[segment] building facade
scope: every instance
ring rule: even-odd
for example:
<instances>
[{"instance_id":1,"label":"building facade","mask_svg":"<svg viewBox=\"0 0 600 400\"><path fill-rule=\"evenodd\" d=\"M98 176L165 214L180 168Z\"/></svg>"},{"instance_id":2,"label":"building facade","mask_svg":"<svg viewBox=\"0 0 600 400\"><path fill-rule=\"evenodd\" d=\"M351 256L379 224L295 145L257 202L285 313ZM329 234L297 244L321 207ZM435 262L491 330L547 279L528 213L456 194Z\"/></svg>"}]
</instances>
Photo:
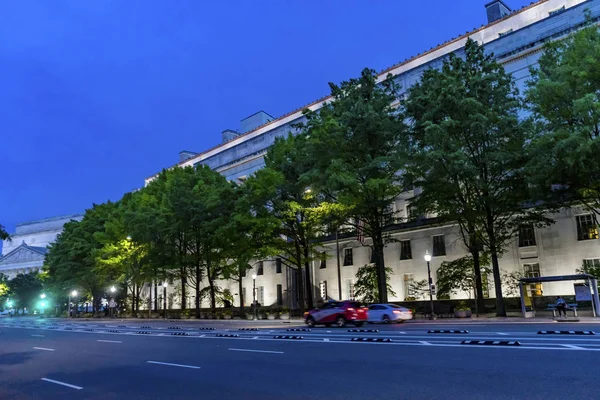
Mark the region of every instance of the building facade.
<instances>
[{"instance_id":1,"label":"building facade","mask_svg":"<svg viewBox=\"0 0 600 400\"><path fill-rule=\"evenodd\" d=\"M519 10L512 11L506 1L496 0L486 4L487 24L382 71L380 75L381 81L389 74L393 74L404 92L417 82L426 69L440 67L449 54L463 55L466 40L470 38L485 46L486 52L494 54L496 58L514 78L519 89L523 92L530 75L530 68L535 67L546 43L562 38L581 28L586 22L586 9L595 23L600 20L600 0L540 0ZM503 255L500 264L502 270L508 273L517 271L527 276L572 274L585 263L600 264L600 244L594 218L582 209L565 209L553 216L556 222L550 227L538 229L525 227ZM420 296L414 290L414 283L427 278L427 268L423 256L427 250L433 257L431 264L433 278L440 264L467 255L456 226L408 222L409 205L406 200L412 193L395 201L394 207L398 223L391 233L394 240L385 249L385 264L392 268L391 284L397 295L389 301L399 301ZM264 166L264 156L276 138L295 132L293 125L303 121L302 111L306 108L317 111L329 97L325 97L276 119L262 111L241 121L240 131L230 129L223 131L223 144L200 153L185 151L180 153L180 161L176 166L194 166L205 164L232 180L243 182L245 178ZM340 240L341 250L337 255L335 243L324 243L325 261L313 264L311 273L315 298L352 298L354 281L357 269L370 262L370 248L353 238ZM294 286L292 277L285 266L282 270L275 259L257 262L255 269L258 302L264 305L287 306ZM558 282L534 289L546 295L573 293L573 284ZM245 304L252 303L253 284L250 272L244 282ZM235 282L221 282L221 286L240 296ZM490 276L485 290L493 297L494 293ZM339 277L337 271L337 256L342 265ZM464 297L469 294L463 293L455 296ZM146 183L154 178L148 177Z\"/></svg>"},{"instance_id":2,"label":"building facade","mask_svg":"<svg viewBox=\"0 0 600 400\"><path fill-rule=\"evenodd\" d=\"M80 221L84 215L76 214L25 222L17 225L14 234L11 234L11 238L3 242L2 253L0 256L0 273L12 278L21 273L27 273L35 271L40 271L43 265L46 252L49 245L56 240L57 236L62 232L64 224L73 220Z\"/></svg>"}]
</instances>

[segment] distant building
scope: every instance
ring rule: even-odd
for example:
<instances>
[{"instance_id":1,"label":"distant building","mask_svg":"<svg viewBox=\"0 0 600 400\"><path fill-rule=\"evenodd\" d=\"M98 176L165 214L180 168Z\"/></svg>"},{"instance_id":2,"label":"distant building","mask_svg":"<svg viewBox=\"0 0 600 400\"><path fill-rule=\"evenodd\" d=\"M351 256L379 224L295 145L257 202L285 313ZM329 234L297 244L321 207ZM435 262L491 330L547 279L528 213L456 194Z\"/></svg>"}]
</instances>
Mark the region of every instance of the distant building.
<instances>
[{"instance_id":1,"label":"distant building","mask_svg":"<svg viewBox=\"0 0 600 400\"><path fill-rule=\"evenodd\" d=\"M72 215L60 216L38 220L21 223L16 226L15 233L11 235L11 239L3 241L2 253L0 257L0 273L4 274L11 278L20 273L27 273L41 270L48 247L57 237L62 231L64 225L68 222L73 220L80 221L84 216L80 214L74 214Z\"/></svg>"}]
</instances>

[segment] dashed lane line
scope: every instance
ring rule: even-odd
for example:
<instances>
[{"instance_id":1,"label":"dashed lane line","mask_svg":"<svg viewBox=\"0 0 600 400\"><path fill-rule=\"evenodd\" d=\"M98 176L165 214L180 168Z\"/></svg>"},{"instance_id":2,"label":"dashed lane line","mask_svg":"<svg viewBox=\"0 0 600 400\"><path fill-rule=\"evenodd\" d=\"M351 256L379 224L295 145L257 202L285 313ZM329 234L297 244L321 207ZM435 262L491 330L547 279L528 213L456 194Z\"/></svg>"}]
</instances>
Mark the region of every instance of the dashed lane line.
<instances>
[{"instance_id":1,"label":"dashed lane line","mask_svg":"<svg viewBox=\"0 0 600 400\"><path fill-rule=\"evenodd\" d=\"M54 349L39 347L33 347L33 349L47 351L52 351L52 352L56 350Z\"/></svg>"},{"instance_id":2,"label":"dashed lane line","mask_svg":"<svg viewBox=\"0 0 600 400\"><path fill-rule=\"evenodd\" d=\"M30 335L33 337L46 337L44 335L34 334Z\"/></svg>"},{"instance_id":3,"label":"dashed lane line","mask_svg":"<svg viewBox=\"0 0 600 400\"><path fill-rule=\"evenodd\" d=\"M83 389L82 387L74 385L59 381L46 378L41 378L42 381L44 381L60 385L68 387L74 389L79 390Z\"/></svg>"},{"instance_id":4,"label":"dashed lane line","mask_svg":"<svg viewBox=\"0 0 600 400\"><path fill-rule=\"evenodd\" d=\"M109 343L122 343L122 341L110 340L97 340L98 342Z\"/></svg>"},{"instance_id":5,"label":"dashed lane line","mask_svg":"<svg viewBox=\"0 0 600 400\"><path fill-rule=\"evenodd\" d=\"M194 369L199 369L202 367L197 366L187 365L171 363L160 362L156 361L147 361L147 363L152 364L162 365L169 366L185 368Z\"/></svg>"},{"instance_id":6,"label":"dashed lane line","mask_svg":"<svg viewBox=\"0 0 600 400\"><path fill-rule=\"evenodd\" d=\"M284 354L284 352L280 351L272 351L262 350L246 349L232 348L227 349L231 351L248 352L264 353L277 354Z\"/></svg>"}]
</instances>

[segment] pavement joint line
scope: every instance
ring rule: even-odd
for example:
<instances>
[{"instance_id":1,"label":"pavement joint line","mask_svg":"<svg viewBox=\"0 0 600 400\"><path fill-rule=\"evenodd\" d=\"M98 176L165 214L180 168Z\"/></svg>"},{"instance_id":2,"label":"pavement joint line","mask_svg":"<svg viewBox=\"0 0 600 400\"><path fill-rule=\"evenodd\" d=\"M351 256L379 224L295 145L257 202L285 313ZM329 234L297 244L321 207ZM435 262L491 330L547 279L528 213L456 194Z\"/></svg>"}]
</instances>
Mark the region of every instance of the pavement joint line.
<instances>
[{"instance_id":1,"label":"pavement joint line","mask_svg":"<svg viewBox=\"0 0 600 400\"><path fill-rule=\"evenodd\" d=\"M578 350L588 350L586 349L578 346L567 344L562 344L560 345L571 349Z\"/></svg>"},{"instance_id":2,"label":"pavement joint line","mask_svg":"<svg viewBox=\"0 0 600 400\"><path fill-rule=\"evenodd\" d=\"M147 361L147 363L152 364L162 365L169 366L185 368L195 369L199 369L202 367L197 366L185 365L181 364L169 363L154 361Z\"/></svg>"},{"instance_id":3,"label":"pavement joint line","mask_svg":"<svg viewBox=\"0 0 600 400\"><path fill-rule=\"evenodd\" d=\"M41 350L46 351L55 351L55 349L46 348L40 347L33 347L33 349Z\"/></svg>"},{"instance_id":4,"label":"pavement joint line","mask_svg":"<svg viewBox=\"0 0 600 400\"><path fill-rule=\"evenodd\" d=\"M79 386L78 386L55 380L50 379L46 378L41 378L42 381L44 381L60 385L68 387L73 389L80 390L84 388Z\"/></svg>"},{"instance_id":5,"label":"pavement joint line","mask_svg":"<svg viewBox=\"0 0 600 400\"><path fill-rule=\"evenodd\" d=\"M122 341L110 340L97 340L98 342L111 343L122 343Z\"/></svg>"},{"instance_id":6,"label":"pavement joint line","mask_svg":"<svg viewBox=\"0 0 600 400\"><path fill-rule=\"evenodd\" d=\"M262 353L279 354L284 354L284 352L280 351L274 351L260 350L246 349L232 348L227 349L231 351L250 352Z\"/></svg>"}]
</instances>

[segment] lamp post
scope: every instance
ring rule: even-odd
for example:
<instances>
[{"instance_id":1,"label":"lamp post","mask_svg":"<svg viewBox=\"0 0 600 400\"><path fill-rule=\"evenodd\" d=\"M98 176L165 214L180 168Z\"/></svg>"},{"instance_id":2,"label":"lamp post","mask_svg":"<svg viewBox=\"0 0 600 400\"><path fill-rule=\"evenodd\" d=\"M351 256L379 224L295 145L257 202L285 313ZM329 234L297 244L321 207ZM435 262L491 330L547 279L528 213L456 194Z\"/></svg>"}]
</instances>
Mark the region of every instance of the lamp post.
<instances>
[{"instance_id":1,"label":"lamp post","mask_svg":"<svg viewBox=\"0 0 600 400\"><path fill-rule=\"evenodd\" d=\"M167 287L168 285L166 281L164 282L163 283L163 306L164 318L166 321L167 317L166 311L167 305Z\"/></svg>"},{"instance_id":2,"label":"lamp post","mask_svg":"<svg viewBox=\"0 0 600 400\"><path fill-rule=\"evenodd\" d=\"M429 291L429 292L431 311L429 319L432 320L434 319L434 307L432 289L432 281L430 267L430 262L432 258L430 254L426 251L424 258L427 264L428 275Z\"/></svg>"},{"instance_id":3,"label":"lamp post","mask_svg":"<svg viewBox=\"0 0 600 400\"><path fill-rule=\"evenodd\" d=\"M115 313L114 311L116 304L116 303L114 300L114 294L116 291L116 287L113 285L112 285L109 290L111 294L111 298L108 304L109 310L109 317L112 318Z\"/></svg>"},{"instance_id":4,"label":"lamp post","mask_svg":"<svg viewBox=\"0 0 600 400\"><path fill-rule=\"evenodd\" d=\"M46 298L46 296L43 292L40 296L41 300L40 303L40 307L41 313L40 318L44 313L44 309L46 305L46 303L44 299Z\"/></svg>"},{"instance_id":5,"label":"lamp post","mask_svg":"<svg viewBox=\"0 0 600 400\"><path fill-rule=\"evenodd\" d=\"M255 274L252 275L253 283L253 300L254 316L254 320L258 320L257 316L256 289L256 279L257 275Z\"/></svg>"},{"instance_id":6,"label":"lamp post","mask_svg":"<svg viewBox=\"0 0 600 400\"><path fill-rule=\"evenodd\" d=\"M75 299L77 295L77 291L75 290L74 290L70 293L69 300L69 313L71 313L71 296L75 301ZM71 315L74 317L77 311L77 309L75 306L75 312Z\"/></svg>"}]
</instances>

